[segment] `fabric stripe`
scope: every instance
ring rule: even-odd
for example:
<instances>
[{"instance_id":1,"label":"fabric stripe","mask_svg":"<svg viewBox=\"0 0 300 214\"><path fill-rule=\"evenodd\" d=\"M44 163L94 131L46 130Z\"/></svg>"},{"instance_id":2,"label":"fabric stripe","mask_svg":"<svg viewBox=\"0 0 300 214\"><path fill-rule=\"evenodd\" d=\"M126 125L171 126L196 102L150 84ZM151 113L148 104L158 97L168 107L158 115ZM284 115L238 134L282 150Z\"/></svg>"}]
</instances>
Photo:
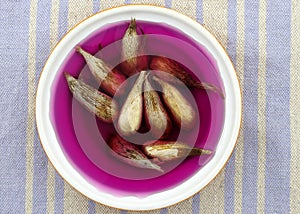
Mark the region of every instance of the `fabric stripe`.
<instances>
[{"instance_id":1,"label":"fabric stripe","mask_svg":"<svg viewBox=\"0 0 300 214\"><path fill-rule=\"evenodd\" d=\"M52 0L51 6L50 23L50 51L52 51L58 41L58 32L59 14L60 2L56 0Z\"/></svg>"},{"instance_id":2,"label":"fabric stripe","mask_svg":"<svg viewBox=\"0 0 300 214\"><path fill-rule=\"evenodd\" d=\"M94 0L93 3L93 13L96 13L100 11L100 0Z\"/></svg>"},{"instance_id":3,"label":"fabric stripe","mask_svg":"<svg viewBox=\"0 0 300 214\"><path fill-rule=\"evenodd\" d=\"M203 24L204 22L206 28L219 40L224 47L228 46L227 45L227 18L228 0L220 0L216 1L208 0L202 0L203 4ZM218 10L215 9L217 6Z\"/></svg>"},{"instance_id":4,"label":"fabric stripe","mask_svg":"<svg viewBox=\"0 0 300 214\"><path fill-rule=\"evenodd\" d=\"M34 152L34 120L35 122L34 115L34 105L35 83L35 78L36 66L35 62L36 48L36 32L37 10L37 0L31 0L30 5L30 10L29 33L29 37L28 60L28 110L27 117L26 142L27 140L26 147L26 189L25 200L26 198L25 207L25 213L32 213L33 209L33 178L34 160L33 156Z\"/></svg>"},{"instance_id":5,"label":"fabric stripe","mask_svg":"<svg viewBox=\"0 0 300 214\"><path fill-rule=\"evenodd\" d=\"M172 9L173 9L190 17L193 19L195 19L196 15L196 9L195 11L196 5L196 0L175 0L177 1L172 1Z\"/></svg>"},{"instance_id":6,"label":"fabric stripe","mask_svg":"<svg viewBox=\"0 0 300 214\"><path fill-rule=\"evenodd\" d=\"M190 212L192 208L192 198L190 198L188 199L183 201L179 203L172 206L168 207L168 213L172 214L179 213L190 213Z\"/></svg>"},{"instance_id":7,"label":"fabric stripe","mask_svg":"<svg viewBox=\"0 0 300 214\"><path fill-rule=\"evenodd\" d=\"M236 56L237 52L236 48L237 42L237 4L236 0L229 0L228 3L228 12L227 21L228 31L227 50L230 57L235 66L236 64ZM234 181L235 159L235 152L234 152L229 160L225 169L224 186L225 201L224 202L224 212L226 213L230 213L230 214L234 212Z\"/></svg>"},{"instance_id":8,"label":"fabric stripe","mask_svg":"<svg viewBox=\"0 0 300 214\"><path fill-rule=\"evenodd\" d=\"M48 163L47 176L47 213L54 213L55 211L55 171L52 165ZM59 8L59 4L56 0L52 0L51 7L51 15L50 20L51 18L50 27L50 50L52 51L54 47L57 42L58 34L58 26Z\"/></svg>"},{"instance_id":9,"label":"fabric stripe","mask_svg":"<svg viewBox=\"0 0 300 214\"><path fill-rule=\"evenodd\" d=\"M258 172L257 183L257 213L264 213L265 199L265 174L266 152L266 109L266 14L267 16L266 9L266 0L260 0L259 3L259 52L258 75L258 122L257 120L258 126L258 163L257 168Z\"/></svg>"},{"instance_id":10,"label":"fabric stripe","mask_svg":"<svg viewBox=\"0 0 300 214\"><path fill-rule=\"evenodd\" d=\"M172 0L165 0L165 7L166 7L170 8L172 4Z\"/></svg>"},{"instance_id":11,"label":"fabric stripe","mask_svg":"<svg viewBox=\"0 0 300 214\"><path fill-rule=\"evenodd\" d=\"M47 209L47 167L48 163L47 158L43 150L38 137L36 130L35 129L34 148L34 171L33 184L33 213L44 213ZM41 71L48 56L50 52L50 15L51 1L39 1L37 6L36 35L36 43L38 44L36 47L36 60L35 85L37 82Z\"/></svg>"},{"instance_id":12,"label":"fabric stripe","mask_svg":"<svg viewBox=\"0 0 300 214\"><path fill-rule=\"evenodd\" d=\"M50 53L50 27L51 1L38 1L37 10L36 31L37 32L36 37L36 44L37 42L36 51L36 70L35 74L36 78L35 85L38 81L38 79L45 63ZM42 148L39 142L38 143L38 148ZM43 150L41 150L41 153L45 154Z\"/></svg>"},{"instance_id":13,"label":"fabric stripe","mask_svg":"<svg viewBox=\"0 0 300 214\"><path fill-rule=\"evenodd\" d=\"M131 1L122 0L108 1L103 1L103 0L100 2L100 6L101 10L105 10L110 8L119 6L125 4L123 3L129 4L127 3L131 3Z\"/></svg>"},{"instance_id":14,"label":"fabric stripe","mask_svg":"<svg viewBox=\"0 0 300 214\"><path fill-rule=\"evenodd\" d=\"M95 214L96 212L96 203L94 201L90 200L88 202L88 214Z\"/></svg>"},{"instance_id":15,"label":"fabric stripe","mask_svg":"<svg viewBox=\"0 0 300 214\"><path fill-rule=\"evenodd\" d=\"M53 213L55 213L55 195L56 191L55 184L55 171L52 165L50 164L48 164L47 175L47 212L48 214Z\"/></svg>"},{"instance_id":16,"label":"fabric stripe","mask_svg":"<svg viewBox=\"0 0 300 214\"><path fill-rule=\"evenodd\" d=\"M32 127L31 118L27 118L28 109L26 108L28 100L28 93L31 88L28 88L28 76L27 72L28 62L27 54L30 41L28 39L30 27L29 26L29 17L22 14L29 14L30 6L30 2L25 2L21 5L15 1L9 1L7 2L1 2L0 35L0 83L1 87L0 98L0 116L1 120L0 125L0 189L0 213L24 213L25 209L25 191L28 189L26 185L26 175L25 170L27 166L26 157L29 155L30 149L26 144L26 140L31 143L31 137L29 129ZM21 34L23 39L19 38Z\"/></svg>"},{"instance_id":17,"label":"fabric stripe","mask_svg":"<svg viewBox=\"0 0 300 214\"><path fill-rule=\"evenodd\" d=\"M242 213L253 213L256 211L257 197L257 180L258 144L257 146L258 138L258 126L257 122L258 114L258 89L258 54L258 41L259 37L258 32L258 15L259 1L245 1L245 8L247 9L245 12L245 36L244 51L245 55L244 62L245 65L244 70L244 82L243 93L244 97L243 101L244 134L244 140L243 171L243 190Z\"/></svg>"},{"instance_id":18,"label":"fabric stripe","mask_svg":"<svg viewBox=\"0 0 300 214\"><path fill-rule=\"evenodd\" d=\"M88 199L84 196L82 195L76 190L67 183L65 183L64 194L64 208L63 213L69 213L71 214L76 213L80 213L85 214L83 213L88 213L88 208L89 210L88 203Z\"/></svg>"},{"instance_id":19,"label":"fabric stripe","mask_svg":"<svg viewBox=\"0 0 300 214\"><path fill-rule=\"evenodd\" d=\"M291 97L290 104L291 112L290 110L291 130L291 163L290 194L290 205L291 213L295 214L299 212L300 208L300 190L299 186L300 182L300 169L299 165L300 161L300 148L299 144L300 140L300 107L300 77L299 73L300 69L300 63L299 59L300 53L300 27L299 29L300 21L300 13L299 15L300 7L300 2L297 0L293 2L292 8L291 25L291 69L290 73Z\"/></svg>"},{"instance_id":20,"label":"fabric stripe","mask_svg":"<svg viewBox=\"0 0 300 214\"><path fill-rule=\"evenodd\" d=\"M120 210L110 207L97 203L95 205L95 212L96 214L113 213L121 213Z\"/></svg>"},{"instance_id":21,"label":"fabric stripe","mask_svg":"<svg viewBox=\"0 0 300 214\"><path fill-rule=\"evenodd\" d=\"M221 43L225 48L227 45L227 27L228 1L226 0L213 1L207 0L202 0L203 4L203 22L205 26ZM224 212L224 178L225 174L223 169L219 174L200 194L200 213L204 213L208 211L212 213L220 213ZM220 9L215 10L216 6Z\"/></svg>"},{"instance_id":22,"label":"fabric stripe","mask_svg":"<svg viewBox=\"0 0 300 214\"><path fill-rule=\"evenodd\" d=\"M234 213L242 213L242 185L243 167L243 163L244 149L243 151L244 143L244 120L242 116L240 133L238 138L234 156L235 160L234 173ZM236 57L236 70L240 83L241 90L243 94L244 82L244 52L245 30L244 32L245 25L245 21L244 17L245 7L244 9L245 1L241 0L237 2L237 34ZM244 100L244 96L242 94L243 98ZM244 109L242 113L243 115Z\"/></svg>"},{"instance_id":23,"label":"fabric stripe","mask_svg":"<svg viewBox=\"0 0 300 214\"><path fill-rule=\"evenodd\" d=\"M291 9L290 1L272 0L274 1L268 1L267 8L267 56L266 85L266 98L267 102L266 107L266 134L267 151L266 158L266 179L265 200L266 202L265 213L289 213L290 183L290 169L291 151L290 120L289 116L290 112L290 76L286 74L290 69L290 31Z\"/></svg>"},{"instance_id":24,"label":"fabric stripe","mask_svg":"<svg viewBox=\"0 0 300 214\"><path fill-rule=\"evenodd\" d=\"M36 132L35 131L34 148L34 168L33 173L34 171L33 184L33 213L46 213L47 207L47 167L48 163L47 158L44 153L41 146Z\"/></svg>"},{"instance_id":25,"label":"fabric stripe","mask_svg":"<svg viewBox=\"0 0 300 214\"><path fill-rule=\"evenodd\" d=\"M167 208L163 208L162 210L161 208L160 214L168 214L168 209Z\"/></svg>"},{"instance_id":26,"label":"fabric stripe","mask_svg":"<svg viewBox=\"0 0 300 214\"><path fill-rule=\"evenodd\" d=\"M64 181L57 172L56 174L55 172L55 200L54 209L55 213L63 213L64 207L64 202L63 198L64 194Z\"/></svg>"},{"instance_id":27,"label":"fabric stripe","mask_svg":"<svg viewBox=\"0 0 300 214\"><path fill-rule=\"evenodd\" d=\"M69 2L68 9L69 7L68 16L68 28L69 30L79 23L80 22L85 19L89 16L93 14L93 8L94 6L92 1L77 1L69 0Z\"/></svg>"},{"instance_id":28,"label":"fabric stripe","mask_svg":"<svg viewBox=\"0 0 300 214\"><path fill-rule=\"evenodd\" d=\"M68 20L67 22L69 12L68 3L69 2L65 0L61 0L59 6L60 6L59 11L58 34L58 39L61 39L63 35L67 32L68 28Z\"/></svg>"},{"instance_id":29,"label":"fabric stripe","mask_svg":"<svg viewBox=\"0 0 300 214\"><path fill-rule=\"evenodd\" d=\"M198 22L203 23L203 10L202 6L203 4L203 0L197 0L196 3L196 18Z\"/></svg>"},{"instance_id":30,"label":"fabric stripe","mask_svg":"<svg viewBox=\"0 0 300 214\"><path fill-rule=\"evenodd\" d=\"M224 168L213 181L204 189L200 192L200 213L208 213L206 212L215 213L224 213Z\"/></svg>"},{"instance_id":31,"label":"fabric stripe","mask_svg":"<svg viewBox=\"0 0 300 214\"><path fill-rule=\"evenodd\" d=\"M199 193L195 195L194 195L192 203L192 214L199 214L200 206L200 193Z\"/></svg>"},{"instance_id":32,"label":"fabric stripe","mask_svg":"<svg viewBox=\"0 0 300 214\"><path fill-rule=\"evenodd\" d=\"M228 0L228 4L227 23L228 28L227 33L228 31L227 42L227 51L234 65L236 65L236 61L237 49L236 44L237 46L237 0Z\"/></svg>"}]
</instances>

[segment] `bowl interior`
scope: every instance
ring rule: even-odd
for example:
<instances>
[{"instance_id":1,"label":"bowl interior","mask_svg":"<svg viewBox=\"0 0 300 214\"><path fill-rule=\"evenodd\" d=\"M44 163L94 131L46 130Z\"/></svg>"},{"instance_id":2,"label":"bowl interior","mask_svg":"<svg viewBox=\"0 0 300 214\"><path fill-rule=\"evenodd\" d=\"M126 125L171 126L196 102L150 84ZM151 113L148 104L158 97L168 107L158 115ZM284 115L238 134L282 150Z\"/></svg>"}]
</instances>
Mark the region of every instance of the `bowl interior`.
<instances>
[{"instance_id":1,"label":"bowl interior","mask_svg":"<svg viewBox=\"0 0 300 214\"><path fill-rule=\"evenodd\" d=\"M104 186L109 189L111 194L122 195L132 195L143 197L171 188L183 182L194 174L214 156L210 155L196 157L190 157L185 160L174 161L161 165L166 173L162 173L152 170L137 168L121 162L111 155L106 143L112 134L117 134L113 124L108 124L98 120L79 103L73 100L63 73L67 72L98 88L82 56L72 50L58 71L51 89L51 103L52 109L51 118L59 143L67 157L77 170L88 180L101 190ZM193 40L169 25L137 20L137 24L146 36L145 53L150 61L154 56L164 56L175 60L186 66L190 73L202 81L212 83L220 88L223 87L214 61L204 47L198 44ZM194 100L194 106L198 111L198 124L186 132L181 131L181 136L175 135L176 127L173 127L174 136L167 139L172 140L180 140L198 147L215 151L223 126L225 109L223 99L217 94L210 91L191 89L191 95L188 99L192 104ZM105 26L81 41L79 45L87 51L98 55L112 66L117 68L120 61L121 40L129 24L128 20ZM101 42L101 51L97 50ZM123 99L127 96L122 96L119 100Z\"/></svg>"}]
</instances>

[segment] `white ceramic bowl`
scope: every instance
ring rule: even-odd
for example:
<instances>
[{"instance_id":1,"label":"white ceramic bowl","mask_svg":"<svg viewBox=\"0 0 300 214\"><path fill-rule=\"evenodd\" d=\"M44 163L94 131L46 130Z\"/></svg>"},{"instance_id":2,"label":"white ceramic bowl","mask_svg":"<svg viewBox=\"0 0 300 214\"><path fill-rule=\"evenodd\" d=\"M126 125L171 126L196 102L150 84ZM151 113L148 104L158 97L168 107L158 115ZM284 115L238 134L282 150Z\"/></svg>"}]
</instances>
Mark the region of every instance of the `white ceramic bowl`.
<instances>
[{"instance_id":1,"label":"white ceramic bowl","mask_svg":"<svg viewBox=\"0 0 300 214\"><path fill-rule=\"evenodd\" d=\"M49 159L60 175L77 190L91 199L97 202L116 208L132 210L144 210L157 209L175 204L192 196L198 192L208 184L220 171L225 165L234 149L240 127L241 115L241 95L238 80L233 66L228 56L218 41L201 25L195 21L173 10L160 7L140 5L129 5L115 8L98 13L82 22L69 32L60 42L56 47L50 56L45 66L39 81L36 99L36 120L38 131L42 145ZM189 179L177 186L171 189L153 194L143 198L132 196L119 197L97 188L92 184L74 168L62 150L57 139L55 132L49 117L51 110L50 102L51 96L51 85L55 78L56 72L62 64L70 51L81 41L89 35L106 24L130 19L130 17L134 17L138 20L167 23L171 26L181 30L197 42L203 45L215 60L222 80L226 96L225 103L225 116L224 127L214 156L206 165Z\"/></svg>"}]
</instances>

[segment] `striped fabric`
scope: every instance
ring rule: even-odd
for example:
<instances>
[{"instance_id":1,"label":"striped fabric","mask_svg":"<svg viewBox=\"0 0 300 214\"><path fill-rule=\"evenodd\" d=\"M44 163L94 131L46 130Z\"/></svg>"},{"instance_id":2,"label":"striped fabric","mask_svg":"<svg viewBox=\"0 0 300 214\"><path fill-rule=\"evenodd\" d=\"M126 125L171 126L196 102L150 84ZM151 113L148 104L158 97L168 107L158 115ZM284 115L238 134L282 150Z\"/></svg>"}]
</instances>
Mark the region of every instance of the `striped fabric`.
<instances>
[{"instance_id":1,"label":"striped fabric","mask_svg":"<svg viewBox=\"0 0 300 214\"><path fill-rule=\"evenodd\" d=\"M0 60L0 86L0 119L0 213L120 213L124 214L133 212L114 209L94 202L83 196L63 181L48 161L39 141L35 125L35 94L39 75L46 60L51 51L62 36L77 23L96 12L119 5L140 3L158 5L172 8L191 17L204 25L218 39L228 52L235 66L241 86L243 98L243 113L242 126L235 151L224 169L204 190L189 199L167 208L148 212L153 214L182 213L300 213L300 207L300 36L300 0L294 0L173 0L101 0L87 0L83 1L69 0L20 0L20 1L0 1Z\"/></svg>"}]
</instances>

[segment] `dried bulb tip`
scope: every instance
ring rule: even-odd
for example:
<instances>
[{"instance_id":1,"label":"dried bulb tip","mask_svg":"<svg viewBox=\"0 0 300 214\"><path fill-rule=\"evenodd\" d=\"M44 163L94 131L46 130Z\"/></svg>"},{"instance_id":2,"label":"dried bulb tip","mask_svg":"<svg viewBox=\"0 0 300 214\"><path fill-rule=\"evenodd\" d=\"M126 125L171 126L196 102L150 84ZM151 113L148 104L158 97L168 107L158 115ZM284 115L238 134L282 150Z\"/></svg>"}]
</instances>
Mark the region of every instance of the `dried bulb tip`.
<instances>
[{"instance_id":1,"label":"dried bulb tip","mask_svg":"<svg viewBox=\"0 0 300 214\"><path fill-rule=\"evenodd\" d=\"M83 51L83 50L80 45L77 45L75 48L76 51L80 53Z\"/></svg>"},{"instance_id":2,"label":"dried bulb tip","mask_svg":"<svg viewBox=\"0 0 300 214\"><path fill-rule=\"evenodd\" d=\"M129 34L131 34L131 33L136 31L136 22L135 18L131 18L130 24L129 27Z\"/></svg>"},{"instance_id":3,"label":"dried bulb tip","mask_svg":"<svg viewBox=\"0 0 300 214\"><path fill-rule=\"evenodd\" d=\"M73 78L68 72L64 72L64 74L65 78L69 81L72 77Z\"/></svg>"}]
</instances>

